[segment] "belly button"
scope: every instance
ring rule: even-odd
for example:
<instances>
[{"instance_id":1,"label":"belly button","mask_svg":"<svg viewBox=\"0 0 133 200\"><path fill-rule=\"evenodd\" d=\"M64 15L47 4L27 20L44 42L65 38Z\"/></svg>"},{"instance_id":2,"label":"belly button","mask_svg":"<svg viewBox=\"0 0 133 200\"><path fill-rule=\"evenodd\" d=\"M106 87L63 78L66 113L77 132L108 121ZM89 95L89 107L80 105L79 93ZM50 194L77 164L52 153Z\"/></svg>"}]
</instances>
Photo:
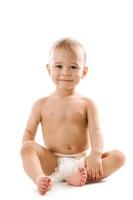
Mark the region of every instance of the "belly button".
<instances>
[{"instance_id":1,"label":"belly button","mask_svg":"<svg viewBox=\"0 0 133 200\"><path fill-rule=\"evenodd\" d=\"M72 150L72 147L68 147L68 150Z\"/></svg>"}]
</instances>

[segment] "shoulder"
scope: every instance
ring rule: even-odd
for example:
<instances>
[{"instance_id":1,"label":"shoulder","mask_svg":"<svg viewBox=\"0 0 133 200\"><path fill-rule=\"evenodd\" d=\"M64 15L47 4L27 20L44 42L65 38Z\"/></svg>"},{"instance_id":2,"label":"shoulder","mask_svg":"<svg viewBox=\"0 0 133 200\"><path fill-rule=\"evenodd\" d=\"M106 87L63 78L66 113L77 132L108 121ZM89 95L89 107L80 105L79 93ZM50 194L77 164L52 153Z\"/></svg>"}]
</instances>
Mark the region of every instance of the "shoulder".
<instances>
[{"instance_id":1,"label":"shoulder","mask_svg":"<svg viewBox=\"0 0 133 200\"><path fill-rule=\"evenodd\" d=\"M94 107L96 106L95 102L91 99L87 97L81 97L84 102L87 106L93 106L91 107L95 106Z\"/></svg>"},{"instance_id":2,"label":"shoulder","mask_svg":"<svg viewBox=\"0 0 133 200\"><path fill-rule=\"evenodd\" d=\"M34 118L34 120L39 122L40 120L41 122L41 117L42 109L44 109L45 105L46 100L47 102L47 97L43 98L41 98L35 101L32 106L31 111L30 117L33 121Z\"/></svg>"},{"instance_id":3,"label":"shoulder","mask_svg":"<svg viewBox=\"0 0 133 200\"><path fill-rule=\"evenodd\" d=\"M44 98L40 98L35 101L32 106L32 111L35 112L41 112L42 107L44 107L48 97L42 97Z\"/></svg>"},{"instance_id":4,"label":"shoulder","mask_svg":"<svg viewBox=\"0 0 133 200\"><path fill-rule=\"evenodd\" d=\"M90 113L96 113L97 111L97 106L95 102L91 99L86 97L82 97L86 106L87 111Z\"/></svg>"}]
</instances>

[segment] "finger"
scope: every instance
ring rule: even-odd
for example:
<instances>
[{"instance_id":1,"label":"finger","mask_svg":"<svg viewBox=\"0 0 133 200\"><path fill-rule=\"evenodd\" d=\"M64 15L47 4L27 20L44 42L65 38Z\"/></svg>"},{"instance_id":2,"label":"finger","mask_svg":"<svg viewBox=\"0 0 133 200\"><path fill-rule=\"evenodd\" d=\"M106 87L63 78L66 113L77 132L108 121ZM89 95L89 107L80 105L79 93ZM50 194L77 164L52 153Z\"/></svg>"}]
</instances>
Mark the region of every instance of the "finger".
<instances>
[{"instance_id":1,"label":"finger","mask_svg":"<svg viewBox=\"0 0 133 200\"><path fill-rule=\"evenodd\" d=\"M96 175L96 179L97 181L101 179L102 179L103 175L103 171L100 167L100 169L98 169Z\"/></svg>"},{"instance_id":2,"label":"finger","mask_svg":"<svg viewBox=\"0 0 133 200\"><path fill-rule=\"evenodd\" d=\"M88 174L90 175L91 173L91 169L88 165L86 169L87 173Z\"/></svg>"},{"instance_id":3,"label":"finger","mask_svg":"<svg viewBox=\"0 0 133 200\"><path fill-rule=\"evenodd\" d=\"M91 181L95 181L96 179L96 170L94 169L92 169L91 180Z\"/></svg>"},{"instance_id":4,"label":"finger","mask_svg":"<svg viewBox=\"0 0 133 200\"><path fill-rule=\"evenodd\" d=\"M91 181L92 178L92 174L90 168L87 172L87 181Z\"/></svg>"},{"instance_id":5,"label":"finger","mask_svg":"<svg viewBox=\"0 0 133 200\"><path fill-rule=\"evenodd\" d=\"M99 180L100 176L99 177L99 173L96 169L95 175L93 179L93 181L95 181Z\"/></svg>"},{"instance_id":6,"label":"finger","mask_svg":"<svg viewBox=\"0 0 133 200\"><path fill-rule=\"evenodd\" d=\"M100 178L99 170L98 172L97 170L96 176L96 180L97 182Z\"/></svg>"},{"instance_id":7,"label":"finger","mask_svg":"<svg viewBox=\"0 0 133 200\"><path fill-rule=\"evenodd\" d=\"M87 162L88 161L84 160L84 167L87 168Z\"/></svg>"},{"instance_id":8,"label":"finger","mask_svg":"<svg viewBox=\"0 0 133 200\"><path fill-rule=\"evenodd\" d=\"M91 181L95 181L96 174L95 170L92 170L92 172Z\"/></svg>"},{"instance_id":9,"label":"finger","mask_svg":"<svg viewBox=\"0 0 133 200\"><path fill-rule=\"evenodd\" d=\"M101 167L99 171L100 175L103 176L104 172L103 173L103 168Z\"/></svg>"}]
</instances>

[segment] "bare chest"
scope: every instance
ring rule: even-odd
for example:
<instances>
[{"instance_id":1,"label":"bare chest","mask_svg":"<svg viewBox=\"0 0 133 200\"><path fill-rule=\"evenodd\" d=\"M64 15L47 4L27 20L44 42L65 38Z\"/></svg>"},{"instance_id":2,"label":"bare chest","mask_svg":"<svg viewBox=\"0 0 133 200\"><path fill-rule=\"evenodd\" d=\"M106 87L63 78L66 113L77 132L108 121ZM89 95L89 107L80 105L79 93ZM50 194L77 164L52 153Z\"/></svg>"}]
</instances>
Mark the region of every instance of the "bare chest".
<instances>
[{"instance_id":1,"label":"bare chest","mask_svg":"<svg viewBox=\"0 0 133 200\"><path fill-rule=\"evenodd\" d=\"M52 102L48 104L42 112L42 118L45 123L50 122L67 122L65 123L69 122L72 123L76 122L86 121L86 109L84 104L80 102L73 102L66 101L68 102L62 101L55 101L57 102Z\"/></svg>"}]
</instances>

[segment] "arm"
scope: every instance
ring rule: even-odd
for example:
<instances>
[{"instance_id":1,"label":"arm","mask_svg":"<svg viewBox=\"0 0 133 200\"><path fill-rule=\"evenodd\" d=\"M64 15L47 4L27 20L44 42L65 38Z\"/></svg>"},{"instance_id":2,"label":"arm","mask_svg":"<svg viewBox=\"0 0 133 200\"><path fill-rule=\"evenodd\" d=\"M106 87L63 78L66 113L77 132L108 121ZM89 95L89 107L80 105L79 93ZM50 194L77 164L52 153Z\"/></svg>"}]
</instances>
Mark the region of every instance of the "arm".
<instances>
[{"instance_id":1,"label":"arm","mask_svg":"<svg viewBox=\"0 0 133 200\"><path fill-rule=\"evenodd\" d=\"M97 156L101 157L103 149L103 139L101 131L100 126L98 115L97 109L94 103L90 101L88 106L87 109L88 123L89 133L91 145L91 154Z\"/></svg>"},{"instance_id":2,"label":"arm","mask_svg":"<svg viewBox=\"0 0 133 200\"><path fill-rule=\"evenodd\" d=\"M97 109L95 105L92 101L89 100L87 103L87 108L88 126L89 134L91 145L91 152L89 156L86 160L86 161L88 176L89 177L88 180L91 181L99 180L102 175L103 175L102 160L103 143L103 139L102 134L100 129L100 125L99 122Z\"/></svg>"},{"instance_id":3,"label":"arm","mask_svg":"<svg viewBox=\"0 0 133 200\"><path fill-rule=\"evenodd\" d=\"M34 140L35 138L36 133L37 129L38 126L40 121L41 121L41 100L39 100L35 102L32 108L29 119L28 118L28 122L25 129L22 141L22 145L23 144L28 141Z\"/></svg>"}]
</instances>

